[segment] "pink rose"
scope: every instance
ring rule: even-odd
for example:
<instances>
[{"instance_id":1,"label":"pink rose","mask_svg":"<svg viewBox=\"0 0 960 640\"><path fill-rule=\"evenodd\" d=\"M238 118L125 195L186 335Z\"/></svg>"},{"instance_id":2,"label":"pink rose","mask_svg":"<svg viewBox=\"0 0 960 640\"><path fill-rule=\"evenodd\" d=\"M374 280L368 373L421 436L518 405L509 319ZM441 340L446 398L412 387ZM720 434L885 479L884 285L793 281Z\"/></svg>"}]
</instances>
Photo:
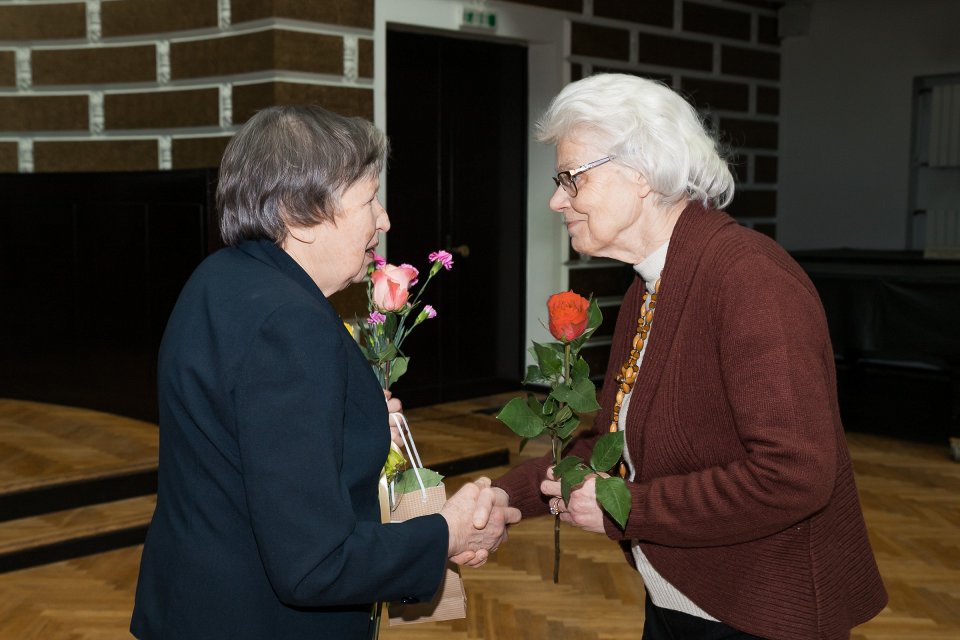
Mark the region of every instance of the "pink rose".
<instances>
[{"instance_id":1,"label":"pink rose","mask_svg":"<svg viewBox=\"0 0 960 640\"><path fill-rule=\"evenodd\" d=\"M415 284L418 273L417 269L409 265L396 266L387 264L373 272L371 278L373 285L373 303L381 311L397 311L403 308L409 298L409 287Z\"/></svg>"}]
</instances>

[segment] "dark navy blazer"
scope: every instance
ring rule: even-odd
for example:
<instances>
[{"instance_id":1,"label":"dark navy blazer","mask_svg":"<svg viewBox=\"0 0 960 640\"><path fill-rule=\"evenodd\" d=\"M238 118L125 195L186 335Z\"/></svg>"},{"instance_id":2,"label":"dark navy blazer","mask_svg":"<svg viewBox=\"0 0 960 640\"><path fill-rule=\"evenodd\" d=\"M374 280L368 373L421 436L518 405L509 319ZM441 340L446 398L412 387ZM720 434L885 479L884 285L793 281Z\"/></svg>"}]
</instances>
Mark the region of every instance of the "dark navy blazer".
<instances>
[{"instance_id":1,"label":"dark navy blazer","mask_svg":"<svg viewBox=\"0 0 960 640\"><path fill-rule=\"evenodd\" d=\"M308 275L283 251L267 241L252 241L216 252L201 264L185 286L166 327L159 355L160 447L158 503L144 546L131 630L140 639L228 638L233 639L352 639L366 636L371 602L408 598L430 599L439 586L445 565L449 531L442 516L436 514L400 524L380 524L377 483L389 446L386 405L374 374L334 310Z\"/></svg>"}]
</instances>

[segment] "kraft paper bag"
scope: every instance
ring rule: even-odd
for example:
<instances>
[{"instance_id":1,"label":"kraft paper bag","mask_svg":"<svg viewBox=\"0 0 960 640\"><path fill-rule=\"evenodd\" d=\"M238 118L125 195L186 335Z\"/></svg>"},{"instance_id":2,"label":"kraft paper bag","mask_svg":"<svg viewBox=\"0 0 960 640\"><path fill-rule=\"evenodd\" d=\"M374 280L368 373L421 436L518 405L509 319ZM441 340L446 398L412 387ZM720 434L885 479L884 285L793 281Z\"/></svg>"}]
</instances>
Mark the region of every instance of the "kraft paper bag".
<instances>
[{"instance_id":1,"label":"kraft paper bag","mask_svg":"<svg viewBox=\"0 0 960 640\"><path fill-rule=\"evenodd\" d=\"M466 618L466 596L458 566L448 561L443 580L437 593L431 601L413 604L389 603L388 608L390 626ZM446 501L446 493L444 484L423 490L419 489L402 495L396 507L391 514L391 522L401 522L419 516L438 513Z\"/></svg>"}]
</instances>

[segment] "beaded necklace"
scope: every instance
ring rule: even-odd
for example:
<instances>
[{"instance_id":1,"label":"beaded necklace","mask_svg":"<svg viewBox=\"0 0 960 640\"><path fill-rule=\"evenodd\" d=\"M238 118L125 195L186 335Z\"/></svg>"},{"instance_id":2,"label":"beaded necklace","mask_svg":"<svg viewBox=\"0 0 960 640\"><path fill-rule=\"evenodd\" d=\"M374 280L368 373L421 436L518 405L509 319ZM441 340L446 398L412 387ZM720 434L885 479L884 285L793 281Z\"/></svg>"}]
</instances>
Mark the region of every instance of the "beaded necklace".
<instances>
[{"instance_id":1,"label":"beaded necklace","mask_svg":"<svg viewBox=\"0 0 960 640\"><path fill-rule=\"evenodd\" d=\"M646 341L652 321L660 287L661 281L658 277L654 287L654 292L649 296L644 290L637 326L637 332L633 339L631 349L627 359L616 378L616 382L618 387L609 430L612 433L618 431L620 410L625 396L631 392L638 375L639 367L637 363ZM619 462L619 477L626 477L626 466L624 462Z\"/></svg>"}]
</instances>

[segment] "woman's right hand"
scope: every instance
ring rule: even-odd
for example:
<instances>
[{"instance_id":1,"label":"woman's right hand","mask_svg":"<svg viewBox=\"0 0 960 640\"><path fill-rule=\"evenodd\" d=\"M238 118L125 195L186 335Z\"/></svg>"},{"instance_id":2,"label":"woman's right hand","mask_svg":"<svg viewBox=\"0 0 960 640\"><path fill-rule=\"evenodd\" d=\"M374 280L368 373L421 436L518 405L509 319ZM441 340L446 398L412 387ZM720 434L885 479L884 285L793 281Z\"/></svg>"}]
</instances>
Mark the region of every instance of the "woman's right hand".
<instances>
[{"instance_id":1,"label":"woman's right hand","mask_svg":"<svg viewBox=\"0 0 960 640\"><path fill-rule=\"evenodd\" d=\"M507 506L504 500L501 500L497 490L490 487L490 479L483 477L474 482L468 483L446 502L440 513L446 519L449 530L448 557L456 563L474 567L482 565L507 537L506 526L520 522L521 516L519 510ZM489 516L483 518L476 516L479 504L484 506L483 515L489 512Z\"/></svg>"}]
</instances>

